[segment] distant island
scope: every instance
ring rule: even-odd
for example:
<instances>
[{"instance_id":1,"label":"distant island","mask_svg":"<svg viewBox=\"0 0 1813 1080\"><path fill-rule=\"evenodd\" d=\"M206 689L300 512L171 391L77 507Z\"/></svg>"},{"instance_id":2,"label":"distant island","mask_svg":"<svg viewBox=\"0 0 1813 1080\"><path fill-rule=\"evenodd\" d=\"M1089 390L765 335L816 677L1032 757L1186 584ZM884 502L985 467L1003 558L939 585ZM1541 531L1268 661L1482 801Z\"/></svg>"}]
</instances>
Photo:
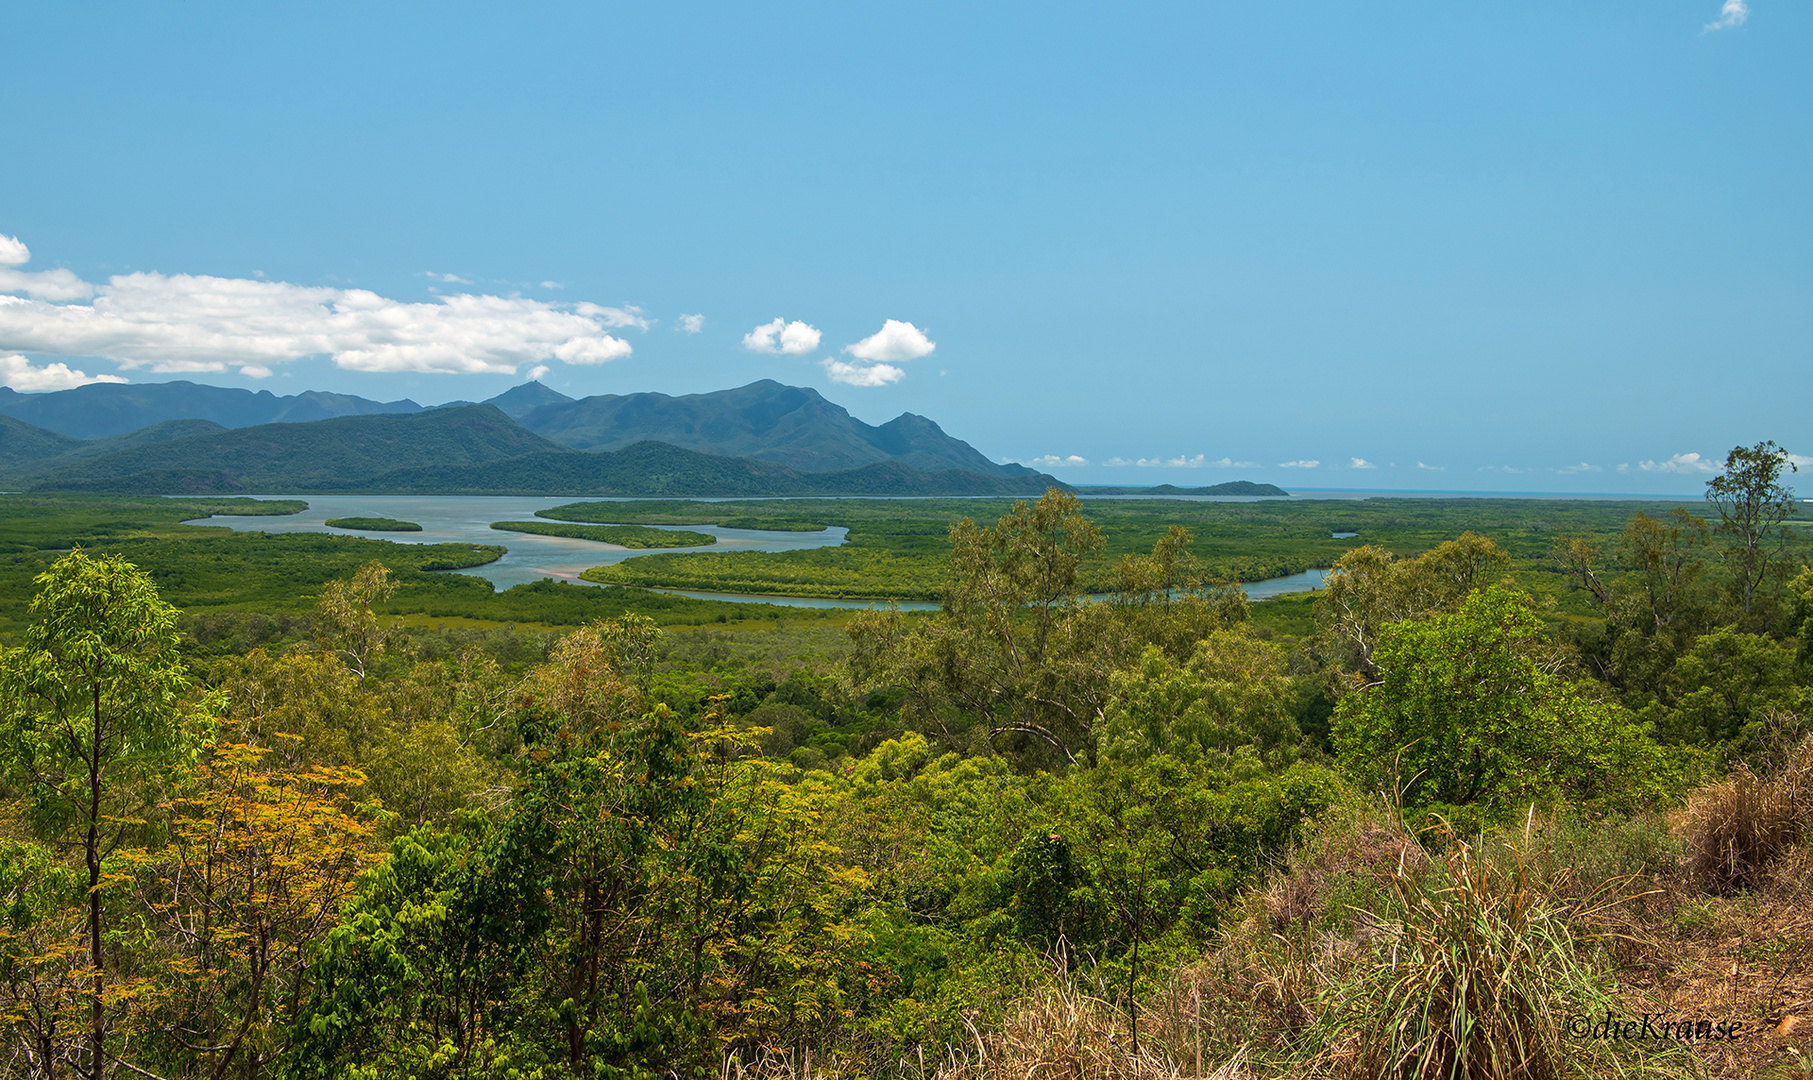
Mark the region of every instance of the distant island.
<instances>
[{"instance_id":1,"label":"distant island","mask_svg":"<svg viewBox=\"0 0 1813 1080\"><path fill-rule=\"evenodd\" d=\"M420 524L401 520L381 517L341 517L325 519L324 524L328 527L359 531L418 532L423 531Z\"/></svg>"}]
</instances>

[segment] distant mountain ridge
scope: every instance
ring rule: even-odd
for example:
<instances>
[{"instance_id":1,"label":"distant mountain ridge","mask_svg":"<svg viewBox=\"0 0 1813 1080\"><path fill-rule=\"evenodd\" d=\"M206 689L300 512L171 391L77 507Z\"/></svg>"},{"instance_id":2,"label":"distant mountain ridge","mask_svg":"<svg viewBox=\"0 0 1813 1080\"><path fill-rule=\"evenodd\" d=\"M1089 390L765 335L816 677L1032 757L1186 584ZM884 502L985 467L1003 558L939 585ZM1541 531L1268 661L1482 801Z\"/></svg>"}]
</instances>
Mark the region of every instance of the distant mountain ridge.
<instances>
[{"instance_id":1,"label":"distant mountain ridge","mask_svg":"<svg viewBox=\"0 0 1813 1080\"><path fill-rule=\"evenodd\" d=\"M710 454L776 462L803 472L842 471L893 460L924 471L961 470L1004 479L1036 475L1023 465L994 463L965 442L948 435L932 420L908 412L877 427L864 423L813 390L762 380L736 389L680 396L646 393L554 400L528 409L517 417L524 427L566 447L588 451L613 451L644 441L658 441ZM534 400L533 395L565 397L531 382L490 400L501 407L520 407Z\"/></svg>"},{"instance_id":2,"label":"distant mountain ridge","mask_svg":"<svg viewBox=\"0 0 1813 1080\"><path fill-rule=\"evenodd\" d=\"M892 495L1036 495L1063 482L1024 466L994 463L929 419L907 412L877 427L865 424L814 391L764 380L731 390L675 397L662 394L603 395L575 400L531 380L480 404L452 402L425 410L410 400L384 403L349 395L310 392L284 397L178 381L160 384L99 384L46 394L20 394L0 386L0 484L16 489L149 494L355 492L689 496ZM1284 495L1277 487L1238 481L1209 488L1097 488L1091 493ZM147 416L155 418L123 432L116 428ZM262 414L286 419L248 423Z\"/></svg>"},{"instance_id":3,"label":"distant mountain ridge","mask_svg":"<svg viewBox=\"0 0 1813 1080\"><path fill-rule=\"evenodd\" d=\"M229 429L164 439L158 430L121 438L117 449L87 454L63 448L62 437L12 421L0 422L0 451L12 438L23 451L34 446L62 451L27 478L32 490L129 494L386 493L719 496L839 495L1037 495L1060 482L1039 473L1005 479L961 470L922 471L900 462L880 462L852 470L808 474L777 463L704 454L668 444L645 441L615 452L588 452L561 447L522 428L495 406L481 405Z\"/></svg>"},{"instance_id":4,"label":"distant mountain ridge","mask_svg":"<svg viewBox=\"0 0 1813 1080\"><path fill-rule=\"evenodd\" d=\"M805 473L842 471L894 461L924 471L960 470L1004 479L1037 475L1024 465L996 463L927 418L906 412L880 426L867 425L814 390L763 380L730 390L678 396L657 393L611 394L573 399L532 379L486 401L518 424L562 447L593 452L618 450L643 441L659 441L708 454L776 462ZM228 429L374 415L419 413L425 409L413 400L382 402L351 395L312 391L281 397L266 391L216 387L182 380L139 384L97 383L62 391L23 394L0 386L0 414L71 439L90 440L128 434L170 420L204 420ZM438 408L455 410L471 403L450 402Z\"/></svg>"},{"instance_id":5,"label":"distant mountain ridge","mask_svg":"<svg viewBox=\"0 0 1813 1080\"><path fill-rule=\"evenodd\" d=\"M209 420L225 428L240 428L276 422L305 422L346 416L420 412L423 407L409 399L381 403L353 395L314 390L281 397L268 392L210 386L181 380L163 383L97 383L66 390L43 393L22 393L0 386L0 413L66 437L88 440L129 433L168 420Z\"/></svg>"}]
</instances>

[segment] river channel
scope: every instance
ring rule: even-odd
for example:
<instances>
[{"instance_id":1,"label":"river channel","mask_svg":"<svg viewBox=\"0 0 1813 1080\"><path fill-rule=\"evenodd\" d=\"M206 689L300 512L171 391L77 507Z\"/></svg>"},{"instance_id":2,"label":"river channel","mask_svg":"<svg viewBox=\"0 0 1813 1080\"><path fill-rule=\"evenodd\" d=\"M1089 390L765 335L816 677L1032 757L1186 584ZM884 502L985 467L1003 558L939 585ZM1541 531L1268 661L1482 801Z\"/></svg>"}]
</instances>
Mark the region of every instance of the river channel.
<instances>
[{"instance_id":1,"label":"river channel","mask_svg":"<svg viewBox=\"0 0 1813 1080\"><path fill-rule=\"evenodd\" d=\"M576 539L490 530L491 521L533 520L536 512L574 500L560 497L306 495L271 498L298 498L310 504L308 510L289 516L214 516L193 523L271 533L313 532L387 539L404 543L461 543L505 546L507 554L493 563L456 572L484 578L500 590L548 578L586 585L578 575L587 568L656 552ZM841 546L848 530L837 526L815 533L735 529L702 525L670 527L713 535L718 543L706 548L661 549L665 552L780 551ZM871 604L844 600L663 590L695 598L819 608L864 608ZM1326 571L1312 569L1304 573L1242 585L1253 599L1320 588ZM326 518L389 517L421 524L422 532L373 533L327 527ZM909 610L937 609L937 602L901 602L899 607Z\"/></svg>"}]
</instances>

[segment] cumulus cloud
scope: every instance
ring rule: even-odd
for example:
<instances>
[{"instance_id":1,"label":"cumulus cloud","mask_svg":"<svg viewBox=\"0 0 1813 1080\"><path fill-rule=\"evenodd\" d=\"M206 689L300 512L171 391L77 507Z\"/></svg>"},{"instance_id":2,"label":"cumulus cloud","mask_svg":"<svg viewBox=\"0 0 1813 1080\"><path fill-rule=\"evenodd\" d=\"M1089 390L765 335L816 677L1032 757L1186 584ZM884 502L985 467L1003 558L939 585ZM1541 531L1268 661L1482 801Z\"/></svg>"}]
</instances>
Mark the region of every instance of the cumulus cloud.
<instances>
[{"instance_id":1,"label":"cumulus cloud","mask_svg":"<svg viewBox=\"0 0 1813 1080\"><path fill-rule=\"evenodd\" d=\"M453 273L439 273L432 271L424 271L424 276L436 281L453 284L472 284L471 280Z\"/></svg>"},{"instance_id":2,"label":"cumulus cloud","mask_svg":"<svg viewBox=\"0 0 1813 1080\"><path fill-rule=\"evenodd\" d=\"M1712 474L1720 471L1720 465L1715 461L1704 458L1698 453L1676 453L1665 461L1646 460L1639 463L1639 468L1646 472L1655 472L1692 475L1697 474Z\"/></svg>"},{"instance_id":3,"label":"cumulus cloud","mask_svg":"<svg viewBox=\"0 0 1813 1080\"><path fill-rule=\"evenodd\" d=\"M549 374L551 369L548 365L543 364L535 366L528 371L527 375L527 379L533 381L537 381L545 377Z\"/></svg>"},{"instance_id":4,"label":"cumulus cloud","mask_svg":"<svg viewBox=\"0 0 1813 1080\"><path fill-rule=\"evenodd\" d=\"M24 393L57 391L94 383L126 383L126 378L113 375L98 375L92 376L59 362L50 363L40 367L33 365L26 357L18 355L2 355L0 359L0 384ZM4 249L0 247L0 257L4 257Z\"/></svg>"},{"instance_id":5,"label":"cumulus cloud","mask_svg":"<svg viewBox=\"0 0 1813 1080\"><path fill-rule=\"evenodd\" d=\"M1354 469L1377 469L1376 465L1360 457L1352 457L1350 467Z\"/></svg>"},{"instance_id":6,"label":"cumulus cloud","mask_svg":"<svg viewBox=\"0 0 1813 1080\"><path fill-rule=\"evenodd\" d=\"M677 332L693 335L701 332L705 321L703 314L682 314L678 318L675 328Z\"/></svg>"},{"instance_id":7,"label":"cumulus cloud","mask_svg":"<svg viewBox=\"0 0 1813 1080\"><path fill-rule=\"evenodd\" d=\"M539 283L539 287L547 289L563 289L565 286L561 283L550 280L544 280Z\"/></svg>"},{"instance_id":8,"label":"cumulus cloud","mask_svg":"<svg viewBox=\"0 0 1813 1080\"><path fill-rule=\"evenodd\" d=\"M272 369L264 365L249 364L240 366L239 372L243 376L257 379L270 378L273 374Z\"/></svg>"},{"instance_id":9,"label":"cumulus cloud","mask_svg":"<svg viewBox=\"0 0 1813 1080\"><path fill-rule=\"evenodd\" d=\"M1441 472L1445 472L1446 468L1441 466L1429 465L1420 461L1417 462L1417 468L1424 471Z\"/></svg>"},{"instance_id":10,"label":"cumulus cloud","mask_svg":"<svg viewBox=\"0 0 1813 1080\"><path fill-rule=\"evenodd\" d=\"M95 288L67 269L33 272L13 269L30 261L29 248L18 238L0 234L0 293L23 293L35 299L49 301L65 301L88 298L94 294Z\"/></svg>"},{"instance_id":11,"label":"cumulus cloud","mask_svg":"<svg viewBox=\"0 0 1813 1080\"><path fill-rule=\"evenodd\" d=\"M1505 466L1481 466L1479 471L1495 472L1507 474L1519 474L1523 471L1515 467Z\"/></svg>"},{"instance_id":12,"label":"cumulus cloud","mask_svg":"<svg viewBox=\"0 0 1813 1080\"><path fill-rule=\"evenodd\" d=\"M926 334L910 323L887 318L879 332L854 344L845 347L844 351L860 359L881 363L895 363L913 360L931 354L937 347Z\"/></svg>"},{"instance_id":13,"label":"cumulus cloud","mask_svg":"<svg viewBox=\"0 0 1813 1080\"><path fill-rule=\"evenodd\" d=\"M1023 460L1015 462L1011 459L1003 463L1016 463L1029 466L1046 468L1063 466L1068 467L1081 467L1091 464L1088 460L1078 455L1059 456L1050 454Z\"/></svg>"},{"instance_id":14,"label":"cumulus cloud","mask_svg":"<svg viewBox=\"0 0 1813 1080\"><path fill-rule=\"evenodd\" d=\"M1562 475L1573 475L1603 472L1603 467L1582 462L1577 464L1559 468L1555 471Z\"/></svg>"},{"instance_id":15,"label":"cumulus cloud","mask_svg":"<svg viewBox=\"0 0 1813 1080\"><path fill-rule=\"evenodd\" d=\"M773 354L802 355L815 350L823 337L819 330L801 321L788 322L778 317L769 323L758 326L743 336L742 343L744 348L753 352Z\"/></svg>"},{"instance_id":16,"label":"cumulus cloud","mask_svg":"<svg viewBox=\"0 0 1813 1080\"><path fill-rule=\"evenodd\" d=\"M444 295L424 304L392 300L367 290L301 286L280 282L181 274L135 273L114 277L98 288L84 285L95 296L90 304L52 303L43 290L0 277L0 292L27 292L29 300L0 294L0 348L57 355L105 357L129 369L146 368L159 372L218 372L248 365L260 369L309 356L328 355L342 369L371 372L514 373L522 364L557 359L570 364L593 365L630 355L632 346L605 330L650 325L637 309L584 304L560 305L518 297L466 294Z\"/></svg>"},{"instance_id":17,"label":"cumulus cloud","mask_svg":"<svg viewBox=\"0 0 1813 1080\"><path fill-rule=\"evenodd\" d=\"M1747 0L1724 0L1718 18L1704 26L1703 32L1710 32L1743 25L1750 13Z\"/></svg>"},{"instance_id":18,"label":"cumulus cloud","mask_svg":"<svg viewBox=\"0 0 1813 1080\"><path fill-rule=\"evenodd\" d=\"M905 373L903 369L887 364L858 365L827 358L822 363L831 382L860 387L875 387L894 383L903 378Z\"/></svg>"},{"instance_id":19,"label":"cumulus cloud","mask_svg":"<svg viewBox=\"0 0 1813 1080\"><path fill-rule=\"evenodd\" d=\"M1316 468L1321 464L1319 460L1313 459L1304 459L1279 463L1278 467L1283 468Z\"/></svg>"}]
</instances>

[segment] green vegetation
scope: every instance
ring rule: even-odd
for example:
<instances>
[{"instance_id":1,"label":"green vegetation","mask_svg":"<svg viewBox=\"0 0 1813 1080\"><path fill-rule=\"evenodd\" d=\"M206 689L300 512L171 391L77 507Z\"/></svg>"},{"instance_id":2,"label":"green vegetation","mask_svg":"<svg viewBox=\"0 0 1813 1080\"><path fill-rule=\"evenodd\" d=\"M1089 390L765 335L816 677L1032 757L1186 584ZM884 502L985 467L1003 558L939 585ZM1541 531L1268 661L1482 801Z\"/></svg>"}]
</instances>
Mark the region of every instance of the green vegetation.
<instances>
[{"instance_id":1,"label":"green vegetation","mask_svg":"<svg viewBox=\"0 0 1813 1080\"><path fill-rule=\"evenodd\" d=\"M422 531L420 524L395 519L379 517L345 517L325 519L325 526L351 530L368 531L417 532Z\"/></svg>"},{"instance_id":2,"label":"green vegetation","mask_svg":"<svg viewBox=\"0 0 1813 1080\"><path fill-rule=\"evenodd\" d=\"M505 531L582 539L635 549L707 546L718 542L711 535L688 531L652 528L635 525L580 525L535 521L501 521L491 523L490 528Z\"/></svg>"},{"instance_id":3,"label":"green vegetation","mask_svg":"<svg viewBox=\"0 0 1813 1080\"><path fill-rule=\"evenodd\" d=\"M632 605L672 600L671 623L726 606L550 582L493 595L481 580L424 571L435 550L355 537L231 535L177 523L149 501L45 501L38 515L148 563L25 548L12 556L30 620L0 657L0 1053L42 1075L530 1078L807 1075L962 1080L1004 1076L1535 1077L1763 1075L1813 1049L1783 1018L1807 993L1813 865L1813 579L1804 532L1624 505L1298 504L1167 522L1179 504L1093 505L1054 490L1034 504L764 504L771 520L845 525L902 562L942 545L939 612L817 615L663 633ZM1337 551L1328 587L1316 596L1252 604L1195 550L1230 546L1241 529L1273 558ZM510 609L586 620L563 634L476 622ZM1642 1016L1668 1029L1650 1041L1592 1035Z\"/></svg>"},{"instance_id":4,"label":"green vegetation","mask_svg":"<svg viewBox=\"0 0 1813 1080\"><path fill-rule=\"evenodd\" d=\"M1082 571L1085 592L1104 593L1113 590L1115 559L1151 548L1174 524L1191 530L1195 555L1207 575L1233 581L1259 581L1332 565L1345 554L1364 546L1401 555L1416 554L1466 531L1490 536L1506 553L1517 584L1535 593L1559 595L1568 614L1588 615L1587 603L1571 593L1550 549L1559 535L1615 540L1635 510L1664 515L1680 504L1665 503L1474 499L1369 499L1365 501L1208 503L1154 499L1085 501L1088 514L1107 538L1102 551L1085 559ZM635 586L717 592L861 599L937 600L947 581L948 530L960 520L991 521L1011 508L1012 500L794 500L704 502L674 500L573 503L541 512L551 518L677 525L706 523L739 528L818 530L832 524L849 528L844 546L775 553L731 552L641 557L586 572L588 580ZM1813 551L1812 537L1803 537L1794 550ZM1360 533L1356 538L1334 539L1335 531Z\"/></svg>"}]
</instances>

